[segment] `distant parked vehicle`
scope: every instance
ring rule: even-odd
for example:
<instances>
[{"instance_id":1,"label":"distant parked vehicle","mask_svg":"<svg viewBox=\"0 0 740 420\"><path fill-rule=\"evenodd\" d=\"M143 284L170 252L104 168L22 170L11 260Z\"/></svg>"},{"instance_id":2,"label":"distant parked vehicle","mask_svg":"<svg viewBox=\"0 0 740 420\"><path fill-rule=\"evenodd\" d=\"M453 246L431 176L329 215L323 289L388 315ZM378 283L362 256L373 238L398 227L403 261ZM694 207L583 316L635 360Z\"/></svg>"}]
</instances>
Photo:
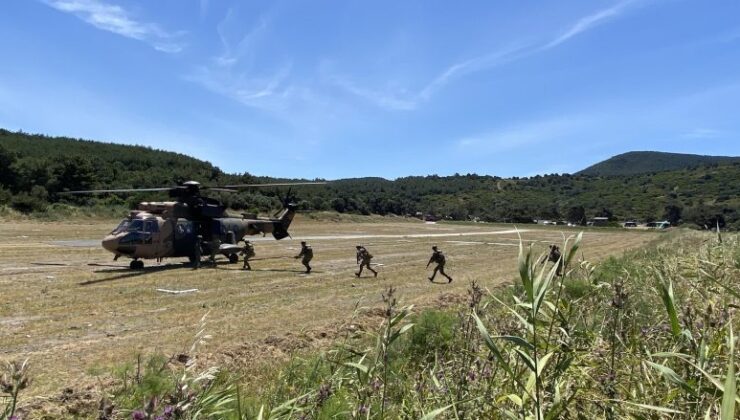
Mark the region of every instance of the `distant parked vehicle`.
<instances>
[{"instance_id":1,"label":"distant parked vehicle","mask_svg":"<svg viewBox=\"0 0 740 420\"><path fill-rule=\"evenodd\" d=\"M626 228L630 228L637 227L637 222L633 221L627 221L622 225Z\"/></svg>"}]
</instances>

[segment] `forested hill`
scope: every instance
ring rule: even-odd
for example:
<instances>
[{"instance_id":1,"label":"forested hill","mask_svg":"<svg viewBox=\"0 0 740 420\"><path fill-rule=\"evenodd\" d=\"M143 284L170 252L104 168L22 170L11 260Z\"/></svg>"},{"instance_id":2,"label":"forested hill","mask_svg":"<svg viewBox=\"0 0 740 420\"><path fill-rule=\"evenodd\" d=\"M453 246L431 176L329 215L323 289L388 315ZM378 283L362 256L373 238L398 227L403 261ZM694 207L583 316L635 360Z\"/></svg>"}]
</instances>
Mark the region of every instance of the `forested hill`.
<instances>
[{"instance_id":1,"label":"forested hill","mask_svg":"<svg viewBox=\"0 0 740 420\"><path fill-rule=\"evenodd\" d=\"M740 157L712 156L646 151L635 151L618 155L591 166L577 173L581 175L607 176L618 175L632 175L694 168L699 166L725 163L740 162Z\"/></svg>"},{"instance_id":2,"label":"forested hill","mask_svg":"<svg viewBox=\"0 0 740 420\"><path fill-rule=\"evenodd\" d=\"M594 216L606 216L615 221L629 219L647 220L662 219L690 222L699 226L721 224L740 229L740 161L653 173L618 176L601 176L557 174L511 179L472 174L449 176L406 177L392 181L381 178L365 178L336 180L323 187L295 188L296 198L303 210L332 210L340 212L407 215L419 212L456 220L503 221L525 223L537 219L566 220L581 223ZM115 196L79 197L60 196L56 193L64 190L133 187L142 188L174 185L179 181L193 179L208 185L273 181L277 179L243 174L227 174L211 164L184 155L137 146L129 146L63 138L52 138L0 130L0 207L8 206L23 212L43 214L51 203L65 203L86 207L131 206L137 202L164 199L165 195L147 194ZM262 212L279 208L281 191L269 189L241 192L237 194L219 193L213 194L231 208Z\"/></svg>"},{"instance_id":3,"label":"forested hill","mask_svg":"<svg viewBox=\"0 0 740 420\"><path fill-rule=\"evenodd\" d=\"M0 128L0 146L18 158L17 169L26 180L28 185L37 184L44 179L34 178L44 172L39 166L62 166L74 163L85 166L90 166L95 175L93 182L97 185L104 186L120 185L131 186L143 181L147 186L166 185L172 182L173 176L181 176L187 179L200 179L207 180L218 177L221 171L210 163L181 154L144 147L92 141L60 137L51 137L10 132ZM84 185L67 185L68 190ZM50 168L51 172L59 172L62 168Z\"/></svg>"}]
</instances>

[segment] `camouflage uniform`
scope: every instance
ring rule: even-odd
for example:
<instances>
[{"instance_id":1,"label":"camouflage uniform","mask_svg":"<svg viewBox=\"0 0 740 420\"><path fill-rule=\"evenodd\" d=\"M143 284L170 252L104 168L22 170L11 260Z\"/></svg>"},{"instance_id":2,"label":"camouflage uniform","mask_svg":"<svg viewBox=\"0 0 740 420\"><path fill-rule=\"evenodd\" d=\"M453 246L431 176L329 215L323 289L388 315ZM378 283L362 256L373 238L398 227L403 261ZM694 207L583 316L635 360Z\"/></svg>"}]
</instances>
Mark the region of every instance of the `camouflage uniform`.
<instances>
[{"instance_id":1,"label":"camouflage uniform","mask_svg":"<svg viewBox=\"0 0 740 420\"><path fill-rule=\"evenodd\" d=\"M562 271L564 264L561 253L558 246L554 245L550 245L550 251L547 260L551 262L557 263L557 267L556 274L558 276L562 276Z\"/></svg>"},{"instance_id":2,"label":"camouflage uniform","mask_svg":"<svg viewBox=\"0 0 740 420\"><path fill-rule=\"evenodd\" d=\"M196 269L200 268L201 258L201 253L202 237L201 235L197 235L195 242L194 249L194 255L193 260L194 268Z\"/></svg>"},{"instance_id":3,"label":"camouflage uniform","mask_svg":"<svg viewBox=\"0 0 740 420\"><path fill-rule=\"evenodd\" d=\"M313 252L311 247L304 241L302 241L301 244L302 248L300 253L297 256L293 257L297 259L302 257L302 263L306 268L306 272L307 274L311 272L311 268L309 264L313 257Z\"/></svg>"},{"instance_id":4,"label":"camouflage uniform","mask_svg":"<svg viewBox=\"0 0 740 420\"><path fill-rule=\"evenodd\" d=\"M373 256L369 253L365 247L358 245L357 247L356 245L357 253L356 257L358 262L356 263L360 265L359 270L360 271L355 273L356 277L360 277L364 266L373 273L375 278L379 273L371 267L370 263Z\"/></svg>"},{"instance_id":5,"label":"camouflage uniform","mask_svg":"<svg viewBox=\"0 0 740 420\"><path fill-rule=\"evenodd\" d=\"M248 260L255 256L255 252L253 244L249 241L245 241L244 249L239 253L243 256L243 269L248 270L252 270Z\"/></svg>"},{"instance_id":6,"label":"camouflage uniform","mask_svg":"<svg viewBox=\"0 0 740 420\"><path fill-rule=\"evenodd\" d=\"M210 250L210 261L213 265L214 268L216 264L216 263L215 259L216 255L219 251L221 243L220 239L218 237L214 236L212 240L211 240L209 244Z\"/></svg>"},{"instance_id":7,"label":"camouflage uniform","mask_svg":"<svg viewBox=\"0 0 740 420\"><path fill-rule=\"evenodd\" d=\"M438 272L444 276L448 279L448 283L451 283L453 279L444 272L444 268L446 261L444 254L439 250L438 250L437 246L432 246L433 253L427 265L427 267L433 262L437 264L433 272L432 276L428 278L431 281L433 281L437 273Z\"/></svg>"}]
</instances>

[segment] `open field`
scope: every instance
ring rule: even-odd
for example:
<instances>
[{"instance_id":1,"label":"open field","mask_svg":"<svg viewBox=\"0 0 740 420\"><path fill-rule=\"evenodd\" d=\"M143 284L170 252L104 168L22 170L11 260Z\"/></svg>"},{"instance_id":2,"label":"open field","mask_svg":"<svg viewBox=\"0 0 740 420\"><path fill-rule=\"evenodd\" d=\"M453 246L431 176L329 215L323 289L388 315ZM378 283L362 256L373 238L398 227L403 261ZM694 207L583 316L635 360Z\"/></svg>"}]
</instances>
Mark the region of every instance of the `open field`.
<instances>
[{"instance_id":1,"label":"open field","mask_svg":"<svg viewBox=\"0 0 740 420\"><path fill-rule=\"evenodd\" d=\"M0 224L0 359L30 358L34 383L28 395L56 394L65 386L95 382L92 375L133 359L136 353L156 350L172 353L186 350L202 316L209 312L207 331L213 338L205 350L219 363L237 356L243 365L293 350L296 337L319 343L332 338L349 320L357 301L363 309L379 306L381 292L392 284L405 302L429 307L458 299L473 279L488 288L515 278L518 237L512 226L429 224L401 219L365 219L361 222L322 222L298 217L291 231L293 239L279 240L256 238L256 255L251 273L240 270L241 264L227 264L222 258L217 267L194 271L182 261L147 262L144 271L130 271L127 260L112 261L112 255L100 248L98 240L114 226L117 221L55 223L17 222ZM660 233L605 230L587 230L584 235L584 258L593 262L660 238ZM447 271L456 279L452 284L432 284L425 279L431 270L424 271L433 244L438 244L448 257ZM544 251L548 243L562 243L564 230L559 227L546 228L524 225L520 236ZM364 243L381 266L379 278L355 278L355 244ZM289 258L298 252L300 239L307 239L314 248L314 274L304 275L299 261ZM158 292L156 289L199 289L194 293L175 295Z\"/></svg>"}]
</instances>

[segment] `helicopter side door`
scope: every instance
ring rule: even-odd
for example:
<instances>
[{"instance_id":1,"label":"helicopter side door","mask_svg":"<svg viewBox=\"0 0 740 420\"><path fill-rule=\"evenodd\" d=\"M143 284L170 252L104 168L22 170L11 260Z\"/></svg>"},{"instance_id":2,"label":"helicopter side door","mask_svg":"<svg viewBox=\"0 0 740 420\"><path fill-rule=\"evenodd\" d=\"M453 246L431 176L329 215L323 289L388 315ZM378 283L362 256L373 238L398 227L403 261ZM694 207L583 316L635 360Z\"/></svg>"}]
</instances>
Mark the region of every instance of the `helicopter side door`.
<instances>
[{"instance_id":1,"label":"helicopter side door","mask_svg":"<svg viewBox=\"0 0 740 420\"><path fill-rule=\"evenodd\" d=\"M140 242L137 246L136 255L142 258L155 258L159 256L157 252L159 247L159 234L160 232L157 220L153 219L146 220L143 220L143 227L141 233Z\"/></svg>"},{"instance_id":2,"label":"helicopter side door","mask_svg":"<svg viewBox=\"0 0 740 420\"><path fill-rule=\"evenodd\" d=\"M174 224L173 257L189 257L194 255L195 240L197 235L196 227L194 223L186 219L178 219Z\"/></svg>"},{"instance_id":3,"label":"helicopter side door","mask_svg":"<svg viewBox=\"0 0 740 420\"><path fill-rule=\"evenodd\" d=\"M174 252L173 246L174 236L174 224L172 220L168 219L159 219L157 222L159 229L159 233L153 233L153 237L152 240L155 246L156 257L161 258L173 256Z\"/></svg>"}]
</instances>

